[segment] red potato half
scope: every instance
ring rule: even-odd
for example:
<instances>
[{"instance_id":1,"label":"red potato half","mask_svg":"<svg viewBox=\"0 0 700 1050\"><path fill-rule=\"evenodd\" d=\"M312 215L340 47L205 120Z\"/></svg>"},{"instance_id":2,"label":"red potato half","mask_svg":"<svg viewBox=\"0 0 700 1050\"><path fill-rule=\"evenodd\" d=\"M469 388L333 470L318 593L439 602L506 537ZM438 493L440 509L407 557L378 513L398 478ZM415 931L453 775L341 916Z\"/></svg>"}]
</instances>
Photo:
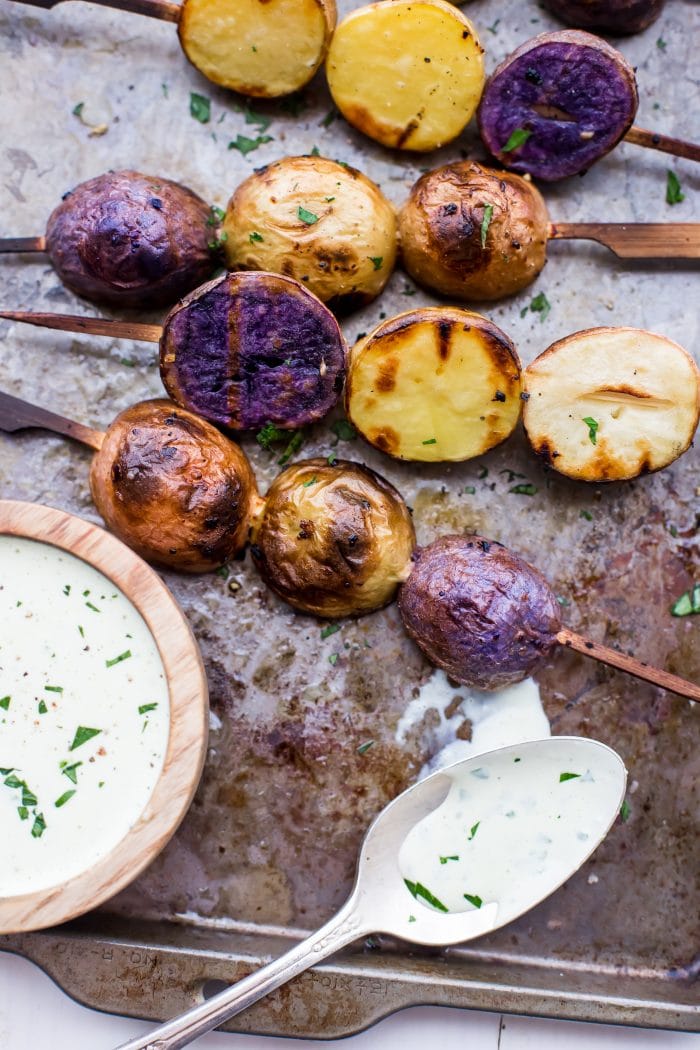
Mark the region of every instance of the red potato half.
<instances>
[{"instance_id":1,"label":"red potato half","mask_svg":"<svg viewBox=\"0 0 700 1050\"><path fill-rule=\"evenodd\" d=\"M520 416L521 366L514 344L495 324L478 314L455 307L428 307L409 311L381 323L352 349L346 389L346 413L366 440L385 453L400 459L431 462L464 460L482 454L509 436Z\"/></svg>"},{"instance_id":2,"label":"red potato half","mask_svg":"<svg viewBox=\"0 0 700 1050\"><path fill-rule=\"evenodd\" d=\"M322 418L338 400L344 384L347 356L346 344L334 315L309 291L291 278L260 272L229 273L199 288L174 308L165 319L160 346L161 377L168 393L175 402L216 424L236 430L255 429L270 422L281 429L294 429Z\"/></svg>"},{"instance_id":3,"label":"red potato half","mask_svg":"<svg viewBox=\"0 0 700 1050\"><path fill-rule=\"evenodd\" d=\"M189 61L211 81L248 96L272 98L289 94L302 88L309 82L324 59L336 22L335 0L184 0L178 29L181 45Z\"/></svg>"},{"instance_id":4,"label":"red potato half","mask_svg":"<svg viewBox=\"0 0 700 1050\"><path fill-rule=\"evenodd\" d=\"M524 43L499 65L487 82L479 108L478 119L482 139L489 150L506 168L547 181L554 181L583 172L613 148L626 135L634 120L639 102L634 71L622 54L600 38L577 30L563 30L537 36Z\"/></svg>"},{"instance_id":5,"label":"red potato half","mask_svg":"<svg viewBox=\"0 0 700 1050\"><path fill-rule=\"evenodd\" d=\"M687 450L693 439L700 416L700 371L689 353L670 339L637 328L607 328L583 330L553 344L527 367L524 377L526 400L522 414L527 436L535 452L557 471L574 479L596 482L625 480L665 467Z\"/></svg>"}]
</instances>

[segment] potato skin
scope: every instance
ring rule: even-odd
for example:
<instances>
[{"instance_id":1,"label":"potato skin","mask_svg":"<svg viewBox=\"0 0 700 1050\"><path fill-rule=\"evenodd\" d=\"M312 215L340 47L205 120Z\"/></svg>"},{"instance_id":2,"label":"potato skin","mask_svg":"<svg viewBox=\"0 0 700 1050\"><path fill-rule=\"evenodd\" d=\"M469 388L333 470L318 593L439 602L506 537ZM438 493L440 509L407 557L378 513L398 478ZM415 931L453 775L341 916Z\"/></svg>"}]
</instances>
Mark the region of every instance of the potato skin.
<instances>
[{"instance_id":1,"label":"potato skin","mask_svg":"<svg viewBox=\"0 0 700 1050\"><path fill-rule=\"evenodd\" d=\"M173 181L128 170L106 173L82 183L66 195L50 216L46 229L47 254L65 285L87 299L129 306L155 306L172 303L211 275L215 261L208 246L216 232L210 207L192 191Z\"/></svg>"},{"instance_id":2,"label":"potato skin","mask_svg":"<svg viewBox=\"0 0 700 1050\"><path fill-rule=\"evenodd\" d=\"M405 267L417 282L443 295L464 300L496 300L518 292L534 280L545 264L548 222L546 206L538 190L520 176L487 168L469 160L448 164L425 174L415 183L400 214L399 223L402 257ZM482 242L482 228L488 204L492 210Z\"/></svg>"},{"instance_id":3,"label":"potato skin","mask_svg":"<svg viewBox=\"0 0 700 1050\"><path fill-rule=\"evenodd\" d=\"M665 0L543 0L543 5L559 18L574 28L592 30L622 36L637 33L651 25L661 14Z\"/></svg>"},{"instance_id":4,"label":"potato skin","mask_svg":"<svg viewBox=\"0 0 700 1050\"><path fill-rule=\"evenodd\" d=\"M286 275L300 281L332 309L339 312L357 308L371 302L384 288L394 267L397 249L397 223L394 209L377 185L355 169L322 157L285 157L257 171L238 187L229 201L224 222L227 237L224 248L228 269L265 270ZM318 222L309 225L299 217L299 208L318 216Z\"/></svg>"},{"instance_id":5,"label":"potato skin","mask_svg":"<svg viewBox=\"0 0 700 1050\"><path fill-rule=\"evenodd\" d=\"M599 37L577 30L562 30L539 35L525 42L501 63L487 81L477 115L481 137L488 150L508 169L548 181L556 181L585 171L618 144L633 123L639 103L634 70L621 53ZM529 136L525 142L509 151L503 150L515 129L528 130Z\"/></svg>"},{"instance_id":6,"label":"potato skin","mask_svg":"<svg viewBox=\"0 0 700 1050\"><path fill-rule=\"evenodd\" d=\"M94 457L90 474L90 485L94 503L110 529L145 559L185 572L198 573L215 569L240 551L246 542L251 516L259 499L252 469L243 451L208 423L164 399L138 403L118 415L108 429L102 447Z\"/></svg>"},{"instance_id":7,"label":"potato skin","mask_svg":"<svg viewBox=\"0 0 700 1050\"><path fill-rule=\"evenodd\" d=\"M407 572L415 542L413 524L406 505L396 489L366 465L338 459L331 467L325 459L317 458L295 464L277 477L266 496L264 509L254 524L251 540L251 553L262 578L283 600L302 611L329 618L366 614L389 603Z\"/></svg>"},{"instance_id":8,"label":"potato skin","mask_svg":"<svg viewBox=\"0 0 700 1050\"><path fill-rule=\"evenodd\" d=\"M491 691L517 683L529 675L556 643L556 635L561 627L559 608L555 595L539 571L499 544L477 535L467 536L452 535L443 537L415 552L413 570L399 591L398 605L406 630L429 660L457 681L468 686Z\"/></svg>"}]
</instances>

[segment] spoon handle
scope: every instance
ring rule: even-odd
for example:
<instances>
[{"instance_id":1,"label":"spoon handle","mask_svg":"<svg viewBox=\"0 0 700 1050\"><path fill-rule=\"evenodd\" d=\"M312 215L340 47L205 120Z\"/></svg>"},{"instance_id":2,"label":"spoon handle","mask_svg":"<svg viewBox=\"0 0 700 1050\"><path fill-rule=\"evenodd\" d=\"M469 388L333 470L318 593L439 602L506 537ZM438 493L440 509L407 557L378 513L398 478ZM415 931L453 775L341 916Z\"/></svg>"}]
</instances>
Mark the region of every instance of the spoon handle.
<instances>
[{"instance_id":1,"label":"spoon handle","mask_svg":"<svg viewBox=\"0 0 700 1050\"><path fill-rule=\"evenodd\" d=\"M145 1035L120 1046L116 1050L177 1050L188 1045L200 1036L213 1029L226 1020L250 1006L291 979L353 941L372 932L361 916L357 907L357 898L355 894L327 924L280 957L241 980L231 987Z\"/></svg>"}]
</instances>

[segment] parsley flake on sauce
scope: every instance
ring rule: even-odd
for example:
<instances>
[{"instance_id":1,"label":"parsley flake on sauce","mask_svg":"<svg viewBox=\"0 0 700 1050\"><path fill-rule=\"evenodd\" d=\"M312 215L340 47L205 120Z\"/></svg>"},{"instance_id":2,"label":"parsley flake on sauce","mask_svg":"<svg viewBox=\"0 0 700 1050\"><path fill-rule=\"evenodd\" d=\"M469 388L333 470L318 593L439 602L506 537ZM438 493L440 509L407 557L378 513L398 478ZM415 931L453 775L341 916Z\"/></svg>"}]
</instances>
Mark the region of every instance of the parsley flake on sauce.
<instances>
[{"instance_id":1,"label":"parsley flake on sauce","mask_svg":"<svg viewBox=\"0 0 700 1050\"><path fill-rule=\"evenodd\" d=\"M38 708L38 713L41 715L48 713L48 707L43 699L39 701Z\"/></svg>"},{"instance_id":2,"label":"parsley flake on sauce","mask_svg":"<svg viewBox=\"0 0 700 1050\"><path fill-rule=\"evenodd\" d=\"M76 731L73 741L69 748L69 751L73 751L87 742L91 739L100 734L103 730L87 727L79 726Z\"/></svg>"},{"instance_id":3,"label":"parsley flake on sauce","mask_svg":"<svg viewBox=\"0 0 700 1050\"><path fill-rule=\"evenodd\" d=\"M47 685L43 687L45 691L57 693L62 694L64 690L62 686Z\"/></svg>"},{"instance_id":4,"label":"parsley flake on sauce","mask_svg":"<svg viewBox=\"0 0 700 1050\"><path fill-rule=\"evenodd\" d=\"M439 859L441 865L444 865L448 863L448 861L459 861L459 855L450 855L448 856L440 856Z\"/></svg>"},{"instance_id":5,"label":"parsley flake on sauce","mask_svg":"<svg viewBox=\"0 0 700 1050\"><path fill-rule=\"evenodd\" d=\"M428 889L419 882L413 882L404 878L404 882L412 896L416 899L421 898L433 907L442 912L448 912L448 908Z\"/></svg>"},{"instance_id":6,"label":"parsley flake on sauce","mask_svg":"<svg viewBox=\"0 0 700 1050\"><path fill-rule=\"evenodd\" d=\"M532 133L531 131L523 128L516 128L511 133L506 143L502 148L501 152L512 152L525 144L530 137Z\"/></svg>"},{"instance_id":7,"label":"parsley flake on sauce","mask_svg":"<svg viewBox=\"0 0 700 1050\"><path fill-rule=\"evenodd\" d=\"M62 769L62 775L65 775L72 783L77 784L77 769L83 764L82 760L68 765L66 764Z\"/></svg>"},{"instance_id":8,"label":"parsley flake on sauce","mask_svg":"<svg viewBox=\"0 0 700 1050\"><path fill-rule=\"evenodd\" d=\"M0 708L6 711L9 710L11 700L11 696L7 694L7 696L0 698Z\"/></svg>"},{"instance_id":9,"label":"parsley flake on sauce","mask_svg":"<svg viewBox=\"0 0 700 1050\"><path fill-rule=\"evenodd\" d=\"M155 702L144 704L139 706L138 711L139 715L142 715L157 709L159 703Z\"/></svg>"},{"instance_id":10,"label":"parsley flake on sauce","mask_svg":"<svg viewBox=\"0 0 700 1050\"><path fill-rule=\"evenodd\" d=\"M297 215L298 219L307 225L314 225L319 221L319 217L317 215L300 205L297 210Z\"/></svg>"},{"instance_id":11,"label":"parsley flake on sauce","mask_svg":"<svg viewBox=\"0 0 700 1050\"><path fill-rule=\"evenodd\" d=\"M577 773L567 772L561 772L559 778L559 782L562 783L574 779L579 778L581 775Z\"/></svg>"},{"instance_id":12,"label":"parsley flake on sauce","mask_svg":"<svg viewBox=\"0 0 700 1050\"><path fill-rule=\"evenodd\" d=\"M477 909L481 908L483 901L481 897L477 895L473 895L465 893L464 892L463 897Z\"/></svg>"},{"instance_id":13,"label":"parsley flake on sauce","mask_svg":"<svg viewBox=\"0 0 700 1050\"><path fill-rule=\"evenodd\" d=\"M66 804L76 793L76 789L69 789L62 794L54 803L55 808L60 808Z\"/></svg>"},{"instance_id":14,"label":"parsley flake on sauce","mask_svg":"<svg viewBox=\"0 0 700 1050\"><path fill-rule=\"evenodd\" d=\"M480 821L477 821L471 828L468 837L468 841L473 840L475 836L480 825Z\"/></svg>"},{"instance_id":15,"label":"parsley flake on sauce","mask_svg":"<svg viewBox=\"0 0 700 1050\"><path fill-rule=\"evenodd\" d=\"M42 813L36 813L31 832L32 837L36 838L40 838L46 828L46 823Z\"/></svg>"},{"instance_id":16,"label":"parsley flake on sauce","mask_svg":"<svg viewBox=\"0 0 700 1050\"><path fill-rule=\"evenodd\" d=\"M591 416L582 418L582 422L588 427L589 432L588 436L590 441L593 445L597 445L597 433L600 425L598 421Z\"/></svg>"},{"instance_id":17,"label":"parsley flake on sauce","mask_svg":"<svg viewBox=\"0 0 700 1050\"><path fill-rule=\"evenodd\" d=\"M105 660L105 665L108 669L127 659L131 658L132 654L129 649L119 654L114 658Z\"/></svg>"}]
</instances>

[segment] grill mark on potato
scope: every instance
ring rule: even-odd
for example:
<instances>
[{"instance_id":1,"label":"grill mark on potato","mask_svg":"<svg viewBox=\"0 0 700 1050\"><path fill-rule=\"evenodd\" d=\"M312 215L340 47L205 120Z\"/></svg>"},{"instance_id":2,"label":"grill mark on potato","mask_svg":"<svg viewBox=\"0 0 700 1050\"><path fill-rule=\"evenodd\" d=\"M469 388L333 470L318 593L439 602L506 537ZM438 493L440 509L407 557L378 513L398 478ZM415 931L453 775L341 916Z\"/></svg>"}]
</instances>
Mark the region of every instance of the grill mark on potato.
<instances>
[{"instance_id":1,"label":"grill mark on potato","mask_svg":"<svg viewBox=\"0 0 700 1050\"><path fill-rule=\"evenodd\" d=\"M389 393L395 388L399 362L398 358L394 357L388 357L380 362L374 384L374 389L382 393Z\"/></svg>"},{"instance_id":2,"label":"grill mark on potato","mask_svg":"<svg viewBox=\"0 0 700 1050\"><path fill-rule=\"evenodd\" d=\"M390 426L383 426L382 428L371 430L367 436L369 441L382 451L391 454L395 454L398 450L400 446L399 436Z\"/></svg>"},{"instance_id":3,"label":"grill mark on potato","mask_svg":"<svg viewBox=\"0 0 700 1050\"><path fill-rule=\"evenodd\" d=\"M590 401L605 403L620 403L621 405L630 404L636 407L657 408L672 406L673 402L666 398L660 398L643 390L634 388L625 384L600 388L592 393L580 396L578 400L584 403Z\"/></svg>"},{"instance_id":4,"label":"grill mark on potato","mask_svg":"<svg viewBox=\"0 0 700 1050\"><path fill-rule=\"evenodd\" d=\"M440 320L437 326L437 333L438 355L443 362L449 358L450 352L450 342L454 326L454 322L450 319Z\"/></svg>"},{"instance_id":5,"label":"grill mark on potato","mask_svg":"<svg viewBox=\"0 0 700 1050\"><path fill-rule=\"evenodd\" d=\"M395 144L398 148L402 148L408 141L413 133L417 130L424 115L424 109L421 109L414 119L408 122L408 123L400 133Z\"/></svg>"}]
</instances>

